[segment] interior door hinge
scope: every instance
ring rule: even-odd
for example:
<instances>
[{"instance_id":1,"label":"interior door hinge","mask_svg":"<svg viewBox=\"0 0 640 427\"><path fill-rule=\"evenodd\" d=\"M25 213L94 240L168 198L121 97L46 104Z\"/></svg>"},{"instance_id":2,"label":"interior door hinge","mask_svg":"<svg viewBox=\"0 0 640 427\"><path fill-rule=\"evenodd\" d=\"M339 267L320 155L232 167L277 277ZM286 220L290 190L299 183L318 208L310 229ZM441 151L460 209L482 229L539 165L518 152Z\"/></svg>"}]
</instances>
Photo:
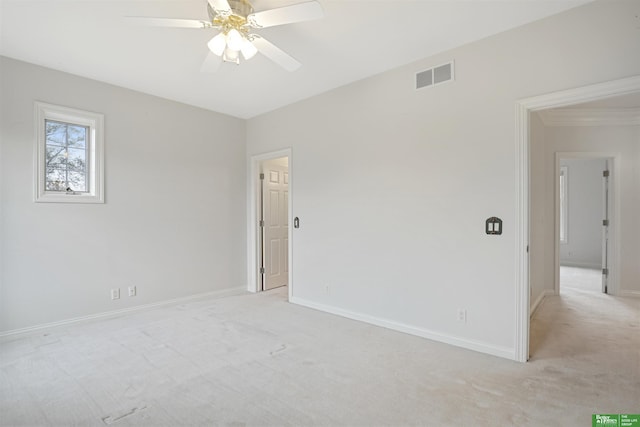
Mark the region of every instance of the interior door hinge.
<instances>
[{"instance_id":1,"label":"interior door hinge","mask_svg":"<svg viewBox=\"0 0 640 427\"><path fill-rule=\"evenodd\" d=\"M602 274L604 275L608 275L608 268L603 268L602 270Z\"/></svg>"},{"instance_id":2,"label":"interior door hinge","mask_svg":"<svg viewBox=\"0 0 640 427\"><path fill-rule=\"evenodd\" d=\"M610 172L609 170L605 170L604 172L603 170L603 177L608 177L610 176Z\"/></svg>"},{"instance_id":3,"label":"interior door hinge","mask_svg":"<svg viewBox=\"0 0 640 427\"><path fill-rule=\"evenodd\" d=\"M260 220L259 222L259 226L262 227L264 227L265 223L264 220Z\"/></svg>"},{"instance_id":4,"label":"interior door hinge","mask_svg":"<svg viewBox=\"0 0 640 427\"><path fill-rule=\"evenodd\" d=\"M262 267L260 269L260 274L265 274L265 269L266 268Z\"/></svg>"},{"instance_id":5,"label":"interior door hinge","mask_svg":"<svg viewBox=\"0 0 640 427\"><path fill-rule=\"evenodd\" d=\"M260 173L260 180L264 180L265 176L264 173Z\"/></svg>"},{"instance_id":6,"label":"interior door hinge","mask_svg":"<svg viewBox=\"0 0 640 427\"><path fill-rule=\"evenodd\" d=\"M603 226L609 226L609 220L605 219L603 221Z\"/></svg>"}]
</instances>

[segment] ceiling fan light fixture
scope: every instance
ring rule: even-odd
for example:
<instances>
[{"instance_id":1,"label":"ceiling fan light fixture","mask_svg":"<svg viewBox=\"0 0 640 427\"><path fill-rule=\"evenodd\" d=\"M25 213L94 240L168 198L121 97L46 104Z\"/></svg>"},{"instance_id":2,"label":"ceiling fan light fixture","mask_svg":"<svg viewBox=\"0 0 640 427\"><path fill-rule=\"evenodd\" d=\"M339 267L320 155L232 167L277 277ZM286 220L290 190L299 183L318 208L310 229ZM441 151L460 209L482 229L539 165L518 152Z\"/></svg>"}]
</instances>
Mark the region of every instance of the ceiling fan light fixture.
<instances>
[{"instance_id":1,"label":"ceiling fan light fixture","mask_svg":"<svg viewBox=\"0 0 640 427\"><path fill-rule=\"evenodd\" d=\"M250 40L246 39L244 39L241 50L243 56L245 60L248 60L255 56L258 51L258 50Z\"/></svg>"},{"instance_id":2,"label":"ceiling fan light fixture","mask_svg":"<svg viewBox=\"0 0 640 427\"><path fill-rule=\"evenodd\" d=\"M227 47L232 50L236 51L240 51L243 45L244 38L239 31L233 28L226 34L226 39Z\"/></svg>"},{"instance_id":3,"label":"ceiling fan light fixture","mask_svg":"<svg viewBox=\"0 0 640 427\"><path fill-rule=\"evenodd\" d=\"M234 50L227 47L224 52L222 57L224 62L229 62L234 63L237 65L241 64L240 63L240 51L238 50Z\"/></svg>"},{"instance_id":4,"label":"ceiling fan light fixture","mask_svg":"<svg viewBox=\"0 0 640 427\"><path fill-rule=\"evenodd\" d=\"M207 45L211 52L218 56L222 56L225 50L227 44L225 35L221 32L210 40Z\"/></svg>"}]
</instances>

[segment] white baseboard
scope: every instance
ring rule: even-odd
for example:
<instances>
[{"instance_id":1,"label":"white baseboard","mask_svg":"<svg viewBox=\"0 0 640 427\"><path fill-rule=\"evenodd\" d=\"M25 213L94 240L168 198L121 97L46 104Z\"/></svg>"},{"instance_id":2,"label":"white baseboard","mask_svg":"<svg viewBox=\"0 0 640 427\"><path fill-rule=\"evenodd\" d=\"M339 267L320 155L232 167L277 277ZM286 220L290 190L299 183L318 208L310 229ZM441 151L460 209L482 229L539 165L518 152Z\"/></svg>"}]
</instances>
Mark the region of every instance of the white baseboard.
<instances>
[{"instance_id":1,"label":"white baseboard","mask_svg":"<svg viewBox=\"0 0 640 427\"><path fill-rule=\"evenodd\" d=\"M560 260L560 266L573 267L579 268L596 269L602 269L602 264L600 263L593 263L574 261L568 261Z\"/></svg>"},{"instance_id":2,"label":"white baseboard","mask_svg":"<svg viewBox=\"0 0 640 427\"><path fill-rule=\"evenodd\" d=\"M622 290L618 292L618 296L625 297L633 297L640 298L640 291L630 290Z\"/></svg>"},{"instance_id":3,"label":"white baseboard","mask_svg":"<svg viewBox=\"0 0 640 427\"><path fill-rule=\"evenodd\" d=\"M239 295L247 293L245 286L207 292L169 300L110 311L79 317L67 319L60 321L36 325L28 327L0 332L0 339L6 337L36 332L42 330L75 323L85 322L97 319L111 317L168 305L179 304L200 299L225 297L228 296Z\"/></svg>"},{"instance_id":4,"label":"white baseboard","mask_svg":"<svg viewBox=\"0 0 640 427\"><path fill-rule=\"evenodd\" d=\"M532 305L530 309L530 317L534 317L533 316L545 297L548 296L555 295L555 294L554 290L549 289L545 289Z\"/></svg>"},{"instance_id":5,"label":"white baseboard","mask_svg":"<svg viewBox=\"0 0 640 427\"><path fill-rule=\"evenodd\" d=\"M289 302L321 311L359 321L405 333L456 346L508 359L515 360L515 350L510 348L495 346L480 342L461 338L450 335L432 331L401 323L364 314L354 312L338 308L317 303L296 297L292 297Z\"/></svg>"}]
</instances>

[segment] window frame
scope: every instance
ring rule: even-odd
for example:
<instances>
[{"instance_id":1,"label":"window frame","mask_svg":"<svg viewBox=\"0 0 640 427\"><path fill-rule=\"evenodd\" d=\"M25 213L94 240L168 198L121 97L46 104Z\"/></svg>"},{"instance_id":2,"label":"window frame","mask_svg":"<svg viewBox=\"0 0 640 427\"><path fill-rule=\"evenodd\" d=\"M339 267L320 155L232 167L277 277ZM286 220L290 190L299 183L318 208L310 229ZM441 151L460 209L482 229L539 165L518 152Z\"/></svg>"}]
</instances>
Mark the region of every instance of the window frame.
<instances>
[{"instance_id":1,"label":"window frame","mask_svg":"<svg viewBox=\"0 0 640 427\"><path fill-rule=\"evenodd\" d=\"M104 115L97 113L35 101L35 123L34 198L34 202L73 203L104 203ZM87 192L65 192L46 190L46 120L81 126L88 127L88 140L86 146L88 151L87 174L89 182Z\"/></svg>"},{"instance_id":2,"label":"window frame","mask_svg":"<svg viewBox=\"0 0 640 427\"><path fill-rule=\"evenodd\" d=\"M559 182L558 190L559 210L559 239L561 244L568 244L568 166L560 166L558 182Z\"/></svg>"}]
</instances>

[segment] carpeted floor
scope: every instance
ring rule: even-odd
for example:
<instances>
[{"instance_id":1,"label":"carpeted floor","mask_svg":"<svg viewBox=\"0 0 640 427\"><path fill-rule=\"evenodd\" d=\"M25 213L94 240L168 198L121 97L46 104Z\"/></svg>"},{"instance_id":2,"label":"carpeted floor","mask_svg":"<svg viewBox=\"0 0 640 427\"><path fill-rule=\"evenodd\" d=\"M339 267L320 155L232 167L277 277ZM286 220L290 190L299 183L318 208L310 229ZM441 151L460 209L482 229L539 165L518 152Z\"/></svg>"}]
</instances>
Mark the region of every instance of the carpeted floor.
<instances>
[{"instance_id":1,"label":"carpeted floor","mask_svg":"<svg viewBox=\"0 0 640 427\"><path fill-rule=\"evenodd\" d=\"M592 413L640 413L640 299L617 298L565 285L560 296L546 298L532 320L531 362L522 364L353 321L286 303L286 290L208 300L150 310L116 318L63 327L27 337L7 339L0 343L0 426L106 426L375 426L379 425L470 426L590 426Z\"/></svg>"},{"instance_id":2,"label":"carpeted floor","mask_svg":"<svg viewBox=\"0 0 640 427\"><path fill-rule=\"evenodd\" d=\"M600 269L590 269L564 266L560 266L560 294L564 293L565 290L578 291L584 291L598 293L602 293L602 274Z\"/></svg>"}]
</instances>

